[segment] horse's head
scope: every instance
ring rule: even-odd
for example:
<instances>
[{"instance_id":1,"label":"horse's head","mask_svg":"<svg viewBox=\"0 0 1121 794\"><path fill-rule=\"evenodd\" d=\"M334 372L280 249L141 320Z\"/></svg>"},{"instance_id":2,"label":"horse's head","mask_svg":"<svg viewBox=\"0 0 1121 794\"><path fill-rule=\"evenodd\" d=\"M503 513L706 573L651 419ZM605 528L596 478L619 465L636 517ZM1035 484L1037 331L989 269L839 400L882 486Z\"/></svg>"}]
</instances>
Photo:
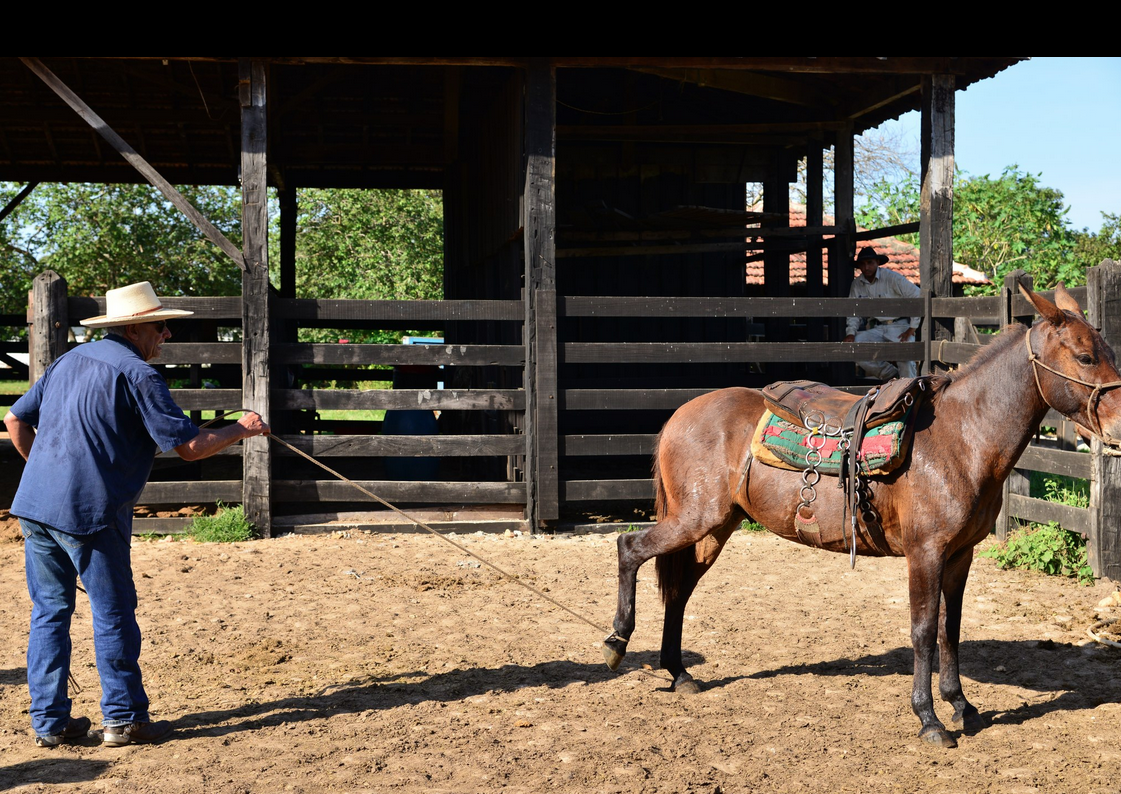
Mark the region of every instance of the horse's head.
<instances>
[{"instance_id":1,"label":"horse's head","mask_svg":"<svg viewBox=\"0 0 1121 794\"><path fill-rule=\"evenodd\" d=\"M1051 408L1089 429L1106 443L1116 446L1121 445L1121 375L1117 368L1114 352L1097 331L1086 321L1078 304L1060 283L1056 288L1054 303L1021 284L1020 290L1042 317L1027 333L1028 354L1031 358L1036 381L1043 399Z\"/></svg>"}]
</instances>

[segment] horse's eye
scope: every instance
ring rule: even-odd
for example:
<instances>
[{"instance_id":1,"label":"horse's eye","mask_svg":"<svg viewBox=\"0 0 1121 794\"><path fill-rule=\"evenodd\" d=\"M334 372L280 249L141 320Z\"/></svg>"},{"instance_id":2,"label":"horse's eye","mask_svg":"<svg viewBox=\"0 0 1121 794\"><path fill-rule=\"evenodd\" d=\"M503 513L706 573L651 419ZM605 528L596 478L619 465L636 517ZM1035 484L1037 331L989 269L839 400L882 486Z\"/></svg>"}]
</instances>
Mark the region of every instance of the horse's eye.
<instances>
[{"instance_id":1,"label":"horse's eye","mask_svg":"<svg viewBox=\"0 0 1121 794\"><path fill-rule=\"evenodd\" d=\"M1085 354L1081 354L1076 357L1076 359L1081 365L1085 366L1089 366L1093 364L1093 358L1089 355Z\"/></svg>"}]
</instances>

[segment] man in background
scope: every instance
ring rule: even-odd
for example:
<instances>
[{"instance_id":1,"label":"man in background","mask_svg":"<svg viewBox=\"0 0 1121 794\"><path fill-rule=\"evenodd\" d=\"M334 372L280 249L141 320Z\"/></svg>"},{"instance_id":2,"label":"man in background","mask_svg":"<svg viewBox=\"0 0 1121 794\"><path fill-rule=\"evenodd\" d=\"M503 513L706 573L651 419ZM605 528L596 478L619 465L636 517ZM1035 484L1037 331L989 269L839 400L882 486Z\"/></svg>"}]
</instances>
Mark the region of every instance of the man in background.
<instances>
[{"instance_id":1,"label":"man in background","mask_svg":"<svg viewBox=\"0 0 1121 794\"><path fill-rule=\"evenodd\" d=\"M916 298L921 296L921 291L904 276L894 271L880 268L890 259L887 255L878 254L873 247L865 247L857 256L854 265L860 272L851 285L849 298ZM847 319L845 342L906 342L913 341L922 318L912 317L879 316L866 318L852 317ZM883 381L897 377L912 378L917 376L916 362L861 361L856 364L870 377ZM859 330L862 324L866 325L864 330Z\"/></svg>"}]
</instances>

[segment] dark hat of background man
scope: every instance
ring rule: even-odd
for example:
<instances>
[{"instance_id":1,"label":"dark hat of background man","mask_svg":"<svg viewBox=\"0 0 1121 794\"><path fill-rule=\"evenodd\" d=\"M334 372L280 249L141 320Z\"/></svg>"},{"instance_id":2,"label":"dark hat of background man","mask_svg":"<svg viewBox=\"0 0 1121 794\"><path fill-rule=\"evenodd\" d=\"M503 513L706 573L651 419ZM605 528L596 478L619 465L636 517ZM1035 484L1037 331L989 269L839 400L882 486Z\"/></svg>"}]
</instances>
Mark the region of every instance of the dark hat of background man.
<instances>
[{"instance_id":1,"label":"dark hat of background man","mask_svg":"<svg viewBox=\"0 0 1121 794\"><path fill-rule=\"evenodd\" d=\"M878 254L874 247L864 247L854 259L854 266L859 264L860 261L871 259L876 260L878 265L882 265L890 261L887 255Z\"/></svg>"}]
</instances>

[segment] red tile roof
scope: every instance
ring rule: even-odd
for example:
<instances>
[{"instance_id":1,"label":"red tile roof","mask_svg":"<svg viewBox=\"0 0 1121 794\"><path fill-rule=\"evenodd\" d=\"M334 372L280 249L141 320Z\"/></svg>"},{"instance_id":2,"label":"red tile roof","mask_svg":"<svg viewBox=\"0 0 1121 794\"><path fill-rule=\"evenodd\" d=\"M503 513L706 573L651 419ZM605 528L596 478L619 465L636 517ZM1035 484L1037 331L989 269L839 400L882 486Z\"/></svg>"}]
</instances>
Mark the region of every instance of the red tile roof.
<instances>
[{"instance_id":1,"label":"red tile roof","mask_svg":"<svg viewBox=\"0 0 1121 794\"><path fill-rule=\"evenodd\" d=\"M880 253L889 256L890 260L884 267L901 273L917 286L920 282L919 271L919 251L917 247L893 237L886 237L873 240L861 240L858 248L873 247ZM982 273L955 262L952 283L963 285L986 284L991 282ZM790 284L806 283L806 259L804 251L790 254ZM746 266L746 280L749 285L764 285L764 266L761 260L748 262ZM792 204L790 211L791 227L806 226L805 206ZM828 271L827 266L822 268L824 281L828 285ZM831 216L825 216L824 225L831 225L835 222Z\"/></svg>"}]
</instances>

